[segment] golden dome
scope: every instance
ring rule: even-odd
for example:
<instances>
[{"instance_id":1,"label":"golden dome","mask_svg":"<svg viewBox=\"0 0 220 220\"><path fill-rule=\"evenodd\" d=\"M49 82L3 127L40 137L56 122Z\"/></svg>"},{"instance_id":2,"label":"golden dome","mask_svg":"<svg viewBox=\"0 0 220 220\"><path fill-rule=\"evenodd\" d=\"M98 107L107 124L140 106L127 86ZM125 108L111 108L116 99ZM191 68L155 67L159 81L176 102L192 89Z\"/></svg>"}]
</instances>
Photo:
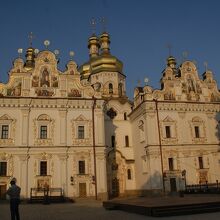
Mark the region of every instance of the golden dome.
<instances>
[{"instance_id":1,"label":"golden dome","mask_svg":"<svg viewBox=\"0 0 220 220\"><path fill-rule=\"evenodd\" d=\"M110 53L110 35L108 33L104 32L100 37L100 39L101 49L102 53Z\"/></svg>"},{"instance_id":2,"label":"golden dome","mask_svg":"<svg viewBox=\"0 0 220 220\"><path fill-rule=\"evenodd\" d=\"M173 56L169 56L167 59L167 66L169 66L173 68L173 66L174 68L176 64L176 60Z\"/></svg>"},{"instance_id":3,"label":"golden dome","mask_svg":"<svg viewBox=\"0 0 220 220\"><path fill-rule=\"evenodd\" d=\"M97 36L95 35L93 35L89 38L88 43L88 48L92 47L91 46L91 45L95 45L99 47L100 47L99 42L99 40Z\"/></svg>"},{"instance_id":4,"label":"golden dome","mask_svg":"<svg viewBox=\"0 0 220 220\"><path fill-rule=\"evenodd\" d=\"M86 79L92 74L93 74L104 71L111 72L121 72L119 73L123 74L123 63L114 56L113 56L109 54L102 54L86 63L81 66L80 66L79 70L82 79Z\"/></svg>"},{"instance_id":5,"label":"golden dome","mask_svg":"<svg viewBox=\"0 0 220 220\"><path fill-rule=\"evenodd\" d=\"M104 71L113 72L119 72L123 75L122 69L123 71L123 63L114 56L113 57L110 53L110 37L108 33L104 32L100 37L101 52L103 52L101 54L96 56L91 56L90 54L90 60L79 67L79 71L81 75L81 79L88 79L91 74L93 74ZM89 38L89 43L88 48L90 44L90 42L97 43L97 38L93 34L93 36Z\"/></svg>"},{"instance_id":6,"label":"golden dome","mask_svg":"<svg viewBox=\"0 0 220 220\"><path fill-rule=\"evenodd\" d=\"M99 50L100 46L98 37L96 35L92 35L88 40L88 46L90 57L94 57L98 56L99 52Z\"/></svg>"},{"instance_id":7,"label":"golden dome","mask_svg":"<svg viewBox=\"0 0 220 220\"><path fill-rule=\"evenodd\" d=\"M29 47L26 52L25 58L26 56L26 61L24 65L25 69L29 70L33 68L34 66L34 61L35 55L34 48L30 47Z\"/></svg>"}]
</instances>

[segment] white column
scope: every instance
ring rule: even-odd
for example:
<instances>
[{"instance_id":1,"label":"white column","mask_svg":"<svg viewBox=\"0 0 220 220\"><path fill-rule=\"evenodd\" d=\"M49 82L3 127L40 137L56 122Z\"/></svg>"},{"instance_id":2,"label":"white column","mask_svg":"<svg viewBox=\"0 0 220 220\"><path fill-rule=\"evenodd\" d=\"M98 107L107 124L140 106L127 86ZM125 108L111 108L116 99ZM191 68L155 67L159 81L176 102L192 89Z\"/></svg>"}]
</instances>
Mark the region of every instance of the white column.
<instances>
[{"instance_id":1,"label":"white column","mask_svg":"<svg viewBox=\"0 0 220 220\"><path fill-rule=\"evenodd\" d=\"M28 184L27 175L28 177L27 170L27 164L28 156L25 154L23 154L18 156L19 158L19 184L21 188L21 196L22 198L26 198L29 197L28 192Z\"/></svg>"},{"instance_id":2,"label":"white column","mask_svg":"<svg viewBox=\"0 0 220 220\"><path fill-rule=\"evenodd\" d=\"M60 160L60 185L61 187L64 191L64 196L68 196L68 182L69 184L68 176L68 172L67 174L68 170L67 164L68 156L65 154L62 154L58 155L58 156Z\"/></svg>"},{"instance_id":3,"label":"white column","mask_svg":"<svg viewBox=\"0 0 220 220\"><path fill-rule=\"evenodd\" d=\"M30 126L28 125L29 119L29 112L30 112L29 108L23 108L25 109L21 109L22 115L22 127L21 131L22 135L22 145L26 145L27 147L28 143L29 129L28 127Z\"/></svg>"},{"instance_id":4,"label":"white column","mask_svg":"<svg viewBox=\"0 0 220 220\"><path fill-rule=\"evenodd\" d=\"M59 110L60 120L60 144L62 145L66 145L67 143L66 136L67 132L66 134L67 130L66 131L67 127L67 110L65 109L61 109Z\"/></svg>"},{"instance_id":5,"label":"white column","mask_svg":"<svg viewBox=\"0 0 220 220\"><path fill-rule=\"evenodd\" d=\"M101 196L106 196L104 199L107 199L107 176L106 167L106 162L105 157L104 150L103 148L103 152L97 152L96 155L97 167L96 165L97 173L97 191L98 195L101 194Z\"/></svg>"},{"instance_id":6,"label":"white column","mask_svg":"<svg viewBox=\"0 0 220 220\"><path fill-rule=\"evenodd\" d=\"M96 145L100 145L104 146L105 144L105 135L104 120L104 116L103 112L99 111L95 116L96 116L95 119L95 125L96 141Z\"/></svg>"}]
</instances>

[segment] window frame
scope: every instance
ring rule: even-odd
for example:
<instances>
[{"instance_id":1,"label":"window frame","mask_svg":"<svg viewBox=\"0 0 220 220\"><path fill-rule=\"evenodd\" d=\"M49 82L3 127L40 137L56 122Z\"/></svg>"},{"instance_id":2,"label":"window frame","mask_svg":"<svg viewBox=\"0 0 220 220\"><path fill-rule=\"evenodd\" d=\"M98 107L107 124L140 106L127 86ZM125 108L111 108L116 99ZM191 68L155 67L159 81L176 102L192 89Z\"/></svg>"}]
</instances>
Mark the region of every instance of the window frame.
<instances>
[{"instance_id":1,"label":"window frame","mask_svg":"<svg viewBox=\"0 0 220 220\"><path fill-rule=\"evenodd\" d=\"M129 136L127 135L125 135L125 147L129 147Z\"/></svg>"},{"instance_id":2,"label":"window frame","mask_svg":"<svg viewBox=\"0 0 220 220\"><path fill-rule=\"evenodd\" d=\"M113 94L113 85L114 84L110 83L109 82L108 87L109 94Z\"/></svg>"},{"instance_id":3,"label":"window frame","mask_svg":"<svg viewBox=\"0 0 220 220\"><path fill-rule=\"evenodd\" d=\"M169 159L168 157L168 163L169 171L174 171L174 158L170 157Z\"/></svg>"},{"instance_id":4,"label":"window frame","mask_svg":"<svg viewBox=\"0 0 220 220\"><path fill-rule=\"evenodd\" d=\"M39 170L40 176L47 176L48 174L47 170L48 166L47 161L40 161L40 165Z\"/></svg>"},{"instance_id":5,"label":"window frame","mask_svg":"<svg viewBox=\"0 0 220 220\"><path fill-rule=\"evenodd\" d=\"M9 125L7 124L2 124L1 127L1 139L9 139ZM7 127L7 130L6 130L2 128ZM6 132L5 134L3 133Z\"/></svg>"},{"instance_id":6,"label":"window frame","mask_svg":"<svg viewBox=\"0 0 220 220\"><path fill-rule=\"evenodd\" d=\"M165 130L166 138L172 138L171 131L171 126L169 125L165 125Z\"/></svg>"},{"instance_id":7,"label":"window frame","mask_svg":"<svg viewBox=\"0 0 220 220\"><path fill-rule=\"evenodd\" d=\"M0 177L7 176L7 161L0 161Z\"/></svg>"},{"instance_id":8,"label":"window frame","mask_svg":"<svg viewBox=\"0 0 220 220\"><path fill-rule=\"evenodd\" d=\"M196 125L195 124L194 129L195 138L200 138L200 126Z\"/></svg>"},{"instance_id":9,"label":"window frame","mask_svg":"<svg viewBox=\"0 0 220 220\"><path fill-rule=\"evenodd\" d=\"M199 169L204 169L204 161L202 156L200 156L199 158L198 156Z\"/></svg>"},{"instance_id":10,"label":"window frame","mask_svg":"<svg viewBox=\"0 0 220 220\"><path fill-rule=\"evenodd\" d=\"M132 173L130 168L128 168L127 171L127 179L130 180L132 179Z\"/></svg>"},{"instance_id":11,"label":"window frame","mask_svg":"<svg viewBox=\"0 0 220 220\"><path fill-rule=\"evenodd\" d=\"M48 126L46 125L40 125L40 139L48 139ZM42 128L47 128L45 130Z\"/></svg>"},{"instance_id":12,"label":"window frame","mask_svg":"<svg viewBox=\"0 0 220 220\"><path fill-rule=\"evenodd\" d=\"M85 160L79 160L78 163L78 174L81 175L85 175L86 173L86 164Z\"/></svg>"},{"instance_id":13,"label":"window frame","mask_svg":"<svg viewBox=\"0 0 220 220\"><path fill-rule=\"evenodd\" d=\"M85 126L83 125L78 125L77 128L77 138L80 139L85 139ZM83 128L81 131L80 128Z\"/></svg>"}]
</instances>

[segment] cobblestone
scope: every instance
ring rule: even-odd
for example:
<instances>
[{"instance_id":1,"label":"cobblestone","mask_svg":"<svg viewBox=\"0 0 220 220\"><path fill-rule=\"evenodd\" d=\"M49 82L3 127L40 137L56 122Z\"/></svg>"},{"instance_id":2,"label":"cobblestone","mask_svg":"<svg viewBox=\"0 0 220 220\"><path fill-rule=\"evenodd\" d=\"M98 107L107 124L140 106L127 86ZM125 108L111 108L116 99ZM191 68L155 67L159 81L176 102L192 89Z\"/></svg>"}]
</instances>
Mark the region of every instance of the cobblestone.
<instances>
[{"instance_id":1,"label":"cobblestone","mask_svg":"<svg viewBox=\"0 0 220 220\"><path fill-rule=\"evenodd\" d=\"M83 201L78 201L74 203L54 204L47 205L39 204L20 204L20 212L21 220L65 220L115 220L119 219L128 220L151 220L160 219L162 218L151 217L134 214L121 211L109 211L104 209L101 202L90 200ZM163 217L162 220L203 220L208 219L216 220L220 218L220 213L216 212L216 213L201 214L195 215L178 216L170 217ZM0 220L10 220L9 204L3 203L5 204L0 204Z\"/></svg>"}]
</instances>

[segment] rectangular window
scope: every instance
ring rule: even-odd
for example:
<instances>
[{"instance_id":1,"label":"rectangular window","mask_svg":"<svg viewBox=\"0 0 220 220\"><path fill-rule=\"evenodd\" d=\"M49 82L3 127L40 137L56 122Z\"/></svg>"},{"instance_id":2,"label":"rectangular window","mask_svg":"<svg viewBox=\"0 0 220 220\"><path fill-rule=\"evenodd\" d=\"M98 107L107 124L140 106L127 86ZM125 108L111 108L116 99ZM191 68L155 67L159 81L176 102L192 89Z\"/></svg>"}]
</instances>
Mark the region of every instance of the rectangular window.
<instances>
[{"instance_id":1,"label":"rectangular window","mask_svg":"<svg viewBox=\"0 0 220 220\"><path fill-rule=\"evenodd\" d=\"M125 138L125 146L128 147L129 147L129 136L126 135Z\"/></svg>"},{"instance_id":2,"label":"rectangular window","mask_svg":"<svg viewBox=\"0 0 220 220\"><path fill-rule=\"evenodd\" d=\"M169 168L170 171L173 171L174 169L173 158L168 158Z\"/></svg>"},{"instance_id":3,"label":"rectangular window","mask_svg":"<svg viewBox=\"0 0 220 220\"><path fill-rule=\"evenodd\" d=\"M84 126L78 126L78 139L84 139Z\"/></svg>"},{"instance_id":4,"label":"rectangular window","mask_svg":"<svg viewBox=\"0 0 220 220\"><path fill-rule=\"evenodd\" d=\"M203 163L203 157L198 157L199 163L199 169L203 169L204 168Z\"/></svg>"},{"instance_id":5,"label":"rectangular window","mask_svg":"<svg viewBox=\"0 0 220 220\"><path fill-rule=\"evenodd\" d=\"M41 126L40 129L40 139L47 139L47 126Z\"/></svg>"},{"instance_id":6,"label":"rectangular window","mask_svg":"<svg viewBox=\"0 0 220 220\"><path fill-rule=\"evenodd\" d=\"M78 162L79 168L79 174L85 174L85 161L80 161Z\"/></svg>"},{"instance_id":7,"label":"rectangular window","mask_svg":"<svg viewBox=\"0 0 220 220\"><path fill-rule=\"evenodd\" d=\"M46 176L47 174L47 161L41 161L40 164L40 176Z\"/></svg>"},{"instance_id":8,"label":"rectangular window","mask_svg":"<svg viewBox=\"0 0 220 220\"><path fill-rule=\"evenodd\" d=\"M7 176L7 162L0 162L0 176Z\"/></svg>"},{"instance_id":9,"label":"rectangular window","mask_svg":"<svg viewBox=\"0 0 220 220\"><path fill-rule=\"evenodd\" d=\"M9 127L9 125L2 125L1 139L8 139Z\"/></svg>"},{"instance_id":10,"label":"rectangular window","mask_svg":"<svg viewBox=\"0 0 220 220\"><path fill-rule=\"evenodd\" d=\"M171 138L171 133L170 126L165 126L166 136L166 138Z\"/></svg>"},{"instance_id":11,"label":"rectangular window","mask_svg":"<svg viewBox=\"0 0 220 220\"><path fill-rule=\"evenodd\" d=\"M115 146L115 136L113 136L115 135L111 136L111 143L113 149Z\"/></svg>"},{"instance_id":12,"label":"rectangular window","mask_svg":"<svg viewBox=\"0 0 220 220\"><path fill-rule=\"evenodd\" d=\"M194 127L195 131L195 136L196 138L200 138L199 126L196 126Z\"/></svg>"}]
</instances>

